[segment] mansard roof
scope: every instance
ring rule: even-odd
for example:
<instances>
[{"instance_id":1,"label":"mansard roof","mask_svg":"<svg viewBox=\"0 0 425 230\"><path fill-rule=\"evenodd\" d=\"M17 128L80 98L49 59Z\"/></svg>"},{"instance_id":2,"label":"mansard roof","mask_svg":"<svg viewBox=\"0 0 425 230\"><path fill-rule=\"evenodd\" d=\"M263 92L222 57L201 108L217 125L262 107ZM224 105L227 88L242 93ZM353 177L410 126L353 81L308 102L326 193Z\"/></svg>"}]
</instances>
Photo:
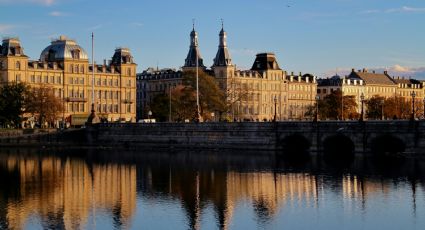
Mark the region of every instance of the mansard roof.
<instances>
[{"instance_id":1,"label":"mansard roof","mask_svg":"<svg viewBox=\"0 0 425 230\"><path fill-rule=\"evenodd\" d=\"M281 70L278 64L274 53L260 53L256 55L256 58L252 67L251 70Z\"/></svg>"}]
</instances>

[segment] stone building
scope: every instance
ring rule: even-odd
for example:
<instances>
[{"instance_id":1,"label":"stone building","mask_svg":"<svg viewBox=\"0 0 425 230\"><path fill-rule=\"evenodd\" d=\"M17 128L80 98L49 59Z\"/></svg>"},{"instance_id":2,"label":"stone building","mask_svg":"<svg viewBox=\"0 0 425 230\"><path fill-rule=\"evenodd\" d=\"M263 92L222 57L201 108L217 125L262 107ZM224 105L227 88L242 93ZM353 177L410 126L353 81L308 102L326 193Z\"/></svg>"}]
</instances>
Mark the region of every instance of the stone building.
<instances>
[{"instance_id":1,"label":"stone building","mask_svg":"<svg viewBox=\"0 0 425 230\"><path fill-rule=\"evenodd\" d=\"M313 75L309 74L304 74L300 73L296 77L292 71L291 75L287 76L288 82L288 118L292 120L297 119L297 120L302 119L310 119L307 117L305 117L305 113L308 111L309 107L315 105L315 100L317 89L317 84L316 79Z\"/></svg>"},{"instance_id":2,"label":"stone building","mask_svg":"<svg viewBox=\"0 0 425 230\"><path fill-rule=\"evenodd\" d=\"M374 71L370 72L366 69L355 71L353 68L351 72L348 76L342 77L336 75L330 78L324 79L318 79L318 84L317 95L322 99L336 90L341 90L344 96L349 95L355 96L359 113L361 109L361 95L363 94L365 100L372 98L374 96L380 96L386 98L394 97L395 96L404 98L406 100L412 100L412 92L415 92L415 100L424 100L424 87L425 83L417 80L397 77L390 77L387 71L381 73L377 73Z\"/></svg>"},{"instance_id":3,"label":"stone building","mask_svg":"<svg viewBox=\"0 0 425 230\"><path fill-rule=\"evenodd\" d=\"M83 125L90 113L92 101L92 77L93 69L85 50L73 40L60 36L42 51L39 60L30 60L24 53L19 39L15 38L4 39L0 48L0 84L8 84L14 82L23 82L32 87L39 87L44 86L52 89L55 95L61 99L65 108L64 113L59 116L57 121L65 119L76 125ZM117 48L110 62L102 65L95 65L94 73L95 77L95 103L96 114L110 121L134 121L136 116L136 65L128 48Z\"/></svg>"},{"instance_id":4,"label":"stone building","mask_svg":"<svg viewBox=\"0 0 425 230\"><path fill-rule=\"evenodd\" d=\"M147 117L150 109L149 105L151 104L155 96L159 94L165 93L169 93L169 90L177 86L178 85L182 84L182 71L177 71L173 69L159 69L149 68L136 76L137 82L137 120L142 119Z\"/></svg>"},{"instance_id":5,"label":"stone building","mask_svg":"<svg viewBox=\"0 0 425 230\"><path fill-rule=\"evenodd\" d=\"M196 65L198 65L199 71L203 71L211 75L216 79L219 86L225 94L229 109L227 117L232 120L247 120L254 121L273 120L275 115L277 120L284 120L288 119L288 86L293 85L303 85L293 87L293 93L302 93L301 98L293 97L291 102L303 108L310 103L314 103L314 99L316 94L316 84L315 77L308 75L302 77L300 82L297 81L289 82L285 71L280 68L274 53L258 53L252 67L250 70L238 70L232 61L227 44L227 34L222 26L219 36L219 43L216 56L210 69L206 68L199 50L198 35L194 28L191 32L190 37L190 48L181 71L196 71ZM151 95L155 94L151 87L156 89L156 85L173 85L181 83L181 72L176 71L167 73L158 71L154 77L147 71L138 75L138 80L142 90L146 88L145 92L139 92L147 98L152 98ZM167 88L165 86L157 88L161 91L166 92ZM166 74L174 76L172 79L167 79ZM147 104L138 104L140 109ZM297 112L298 115L303 112Z\"/></svg>"}]
</instances>

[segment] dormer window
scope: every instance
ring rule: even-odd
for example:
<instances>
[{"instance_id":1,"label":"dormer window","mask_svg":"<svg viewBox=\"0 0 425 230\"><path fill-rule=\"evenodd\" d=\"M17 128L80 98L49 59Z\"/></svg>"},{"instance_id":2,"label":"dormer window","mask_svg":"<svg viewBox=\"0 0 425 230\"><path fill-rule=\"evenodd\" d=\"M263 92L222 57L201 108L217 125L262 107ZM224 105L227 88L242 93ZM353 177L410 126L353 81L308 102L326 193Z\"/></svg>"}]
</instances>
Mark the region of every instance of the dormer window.
<instances>
[{"instance_id":1,"label":"dormer window","mask_svg":"<svg viewBox=\"0 0 425 230\"><path fill-rule=\"evenodd\" d=\"M56 52L54 50L50 49L48 53L48 59L47 57L48 61L54 61Z\"/></svg>"},{"instance_id":2,"label":"dormer window","mask_svg":"<svg viewBox=\"0 0 425 230\"><path fill-rule=\"evenodd\" d=\"M80 59L80 50L74 50L70 53L72 54L72 58L75 59Z\"/></svg>"}]
</instances>

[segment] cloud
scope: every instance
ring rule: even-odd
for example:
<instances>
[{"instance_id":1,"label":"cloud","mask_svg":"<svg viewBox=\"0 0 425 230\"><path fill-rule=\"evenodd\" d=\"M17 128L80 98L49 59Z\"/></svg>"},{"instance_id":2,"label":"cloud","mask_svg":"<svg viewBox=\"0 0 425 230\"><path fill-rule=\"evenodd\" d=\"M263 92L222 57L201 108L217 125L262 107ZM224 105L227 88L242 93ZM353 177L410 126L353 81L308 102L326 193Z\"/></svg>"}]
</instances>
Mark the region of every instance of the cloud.
<instances>
[{"instance_id":1,"label":"cloud","mask_svg":"<svg viewBox=\"0 0 425 230\"><path fill-rule=\"evenodd\" d=\"M6 33L10 31L12 29L16 27L15 25L7 24L0 24L0 32L2 33Z\"/></svg>"},{"instance_id":2,"label":"cloud","mask_svg":"<svg viewBox=\"0 0 425 230\"><path fill-rule=\"evenodd\" d=\"M101 24L100 24L87 28L88 31L92 31L97 30L103 27L103 25Z\"/></svg>"},{"instance_id":3,"label":"cloud","mask_svg":"<svg viewBox=\"0 0 425 230\"><path fill-rule=\"evenodd\" d=\"M133 26L140 27L144 26L144 24L140 22L134 22L130 24Z\"/></svg>"},{"instance_id":4,"label":"cloud","mask_svg":"<svg viewBox=\"0 0 425 230\"><path fill-rule=\"evenodd\" d=\"M53 11L49 13L49 15L55 17L60 17L67 16L70 14L63 12L57 11Z\"/></svg>"},{"instance_id":5,"label":"cloud","mask_svg":"<svg viewBox=\"0 0 425 230\"><path fill-rule=\"evenodd\" d=\"M253 49L245 48L242 49L230 49L231 54L242 56L250 56L250 57L254 56L259 52Z\"/></svg>"},{"instance_id":6,"label":"cloud","mask_svg":"<svg viewBox=\"0 0 425 230\"><path fill-rule=\"evenodd\" d=\"M56 0L0 0L0 4L24 4L28 3L33 4L37 4L41 5L50 6L56 3L58 1Z\"/></svg>"},{"instance_id":7,"label":"cloud","mask_svg":"<svg viewBox=\"0 0 425 230\"><path fill-rule=\"evenodd\" d=\"M389 13L398 13L396 12L403 13L425 13L425 8L417 8L405 6L404 6L400 8L388 9L384 12Z\"/></svg>"},{"instance_id":8,"label":"cloud","mask_svg":"<svg viewBox=\"0 0 425 230\"><path fill-rule=\"evenodd\" d=\"M381 9L372 9L359 12L361 14L367 14L386 13L425 13L425 8L420 8L414 7L404 6L399 8Z\"/></svg>"}]
</instances>

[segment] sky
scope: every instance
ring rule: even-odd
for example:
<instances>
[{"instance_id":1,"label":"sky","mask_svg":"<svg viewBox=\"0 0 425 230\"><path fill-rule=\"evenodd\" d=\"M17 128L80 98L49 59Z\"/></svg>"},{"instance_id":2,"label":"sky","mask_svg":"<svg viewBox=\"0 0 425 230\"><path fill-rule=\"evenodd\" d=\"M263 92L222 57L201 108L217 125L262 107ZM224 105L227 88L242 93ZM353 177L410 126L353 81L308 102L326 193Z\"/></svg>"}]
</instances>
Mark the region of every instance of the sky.
<instances>
[{"instance_id":1,"label":"sky","mask_svg":"<svg viewBox=\"0 0 425 230\"><path fill-rule=\"evenodd\" d=\"M169 68L180 68L184 63L189 47L189 38L193 18L199 35L199 45L205 65L211 66L217 50L222 18L228 37L228 45L233 62L240 69L250 69L258 52L274 52L281 68L289 72L311 73L320 77L330 77L337 72L341 75L347 74L352 69L388 70L392 75L425 79L425 0L217 0L213 1L199 0L122 0L118 1L82 0L0 0L0 37L19 37L26 53L32 60L38 59L42 50L49 45L52 39L63 35L76 40L90 55L91 49L91 32L95 33L95 61L99 63L111 58L116 47L129 47L140 72L150 67Z\"/></svg>"}]
</instances>

